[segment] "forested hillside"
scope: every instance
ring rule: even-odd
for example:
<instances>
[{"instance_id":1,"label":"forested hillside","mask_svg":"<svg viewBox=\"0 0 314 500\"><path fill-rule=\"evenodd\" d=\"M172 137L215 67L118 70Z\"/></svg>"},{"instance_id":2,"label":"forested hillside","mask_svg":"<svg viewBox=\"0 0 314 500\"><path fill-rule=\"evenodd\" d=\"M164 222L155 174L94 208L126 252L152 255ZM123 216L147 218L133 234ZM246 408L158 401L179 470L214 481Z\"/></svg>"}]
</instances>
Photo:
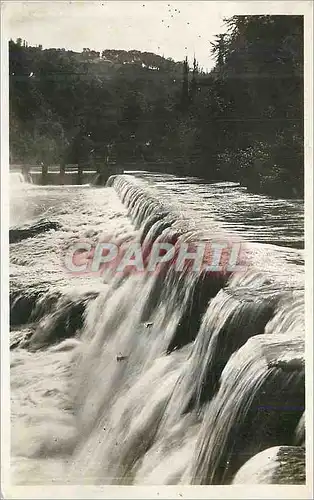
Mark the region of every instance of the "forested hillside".
<instances>
[{"instance_id":1,"label":"forested hillside","mask_svg":"<svg viewBox=\"0 0 314 500\"><path fill-rule=\"evenodd\" d=\"M208 49L215 57L215 66L210 73L202 72L197 62L197 54L191 69L187 61L177 62L152 53L104 49L101 53L85 47L81 53L60 49L44 49L40 46L32 48L20 39L9 42L10 60L10 162L83 163L89 166L110 154L111 159L120 163L134 161L138 168L156 168L156 162L167 166L167 170L182 175L194 175L210 180L236 180L254 191L289 197L303 195L303 16L235 16L226 21L226 32L217 36Z\"/></svg>"}]
</instances>

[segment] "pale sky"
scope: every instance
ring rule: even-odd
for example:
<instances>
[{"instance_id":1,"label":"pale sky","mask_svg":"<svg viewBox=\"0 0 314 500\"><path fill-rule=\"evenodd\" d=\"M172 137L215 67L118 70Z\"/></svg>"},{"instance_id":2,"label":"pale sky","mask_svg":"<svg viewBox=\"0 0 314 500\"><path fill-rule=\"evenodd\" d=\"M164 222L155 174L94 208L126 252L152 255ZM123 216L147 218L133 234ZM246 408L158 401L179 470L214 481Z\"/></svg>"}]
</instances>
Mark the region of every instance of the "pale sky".
<instances>
[{"instance_id":1,"label":"pale sky","mask_svg":"<svg viewBox=\"0 0 314 500\"><path fill-rule=\"evenodd\" d=\"M95 50L112 49L134 49L152 52L181 61L187 54L192 60L194 52L201 65L206 68L213 65L210 55L210 43L215 35L223 30L223 16L220 11L221 2L189 1L120 1L88 1L72 2L63 1L47 2L11 2L6 5L10 15L9 36L15 39L19 37L28 41L31 45L42 44L44 48L57 47L81 51L85 46Z\"/></svg>"},{"instance_id":2,"label":"pale sky","mask_svg":"<svg viewBox=\"0 0 314 500\"><path fill-rule=\"evenodd\" d=\"M210 54L210 44L216 34L224 32L223 18L238 14L284 13L287 3L291 6L296 2L240 1L236 2L222 1L159 1L151 0L134 1L130 0L124 1L113 0L107 1L52 1L4 2L7 36L15 39L19 37L26 40L30 45L42 44L44 48L52 47L69 49L80 51L85 47L100 51L104 49L133 49L152 52L181 61L187 55L192 61L194 53L201 66L206 70L214 66Z\"/></svg>"}]
</instances>

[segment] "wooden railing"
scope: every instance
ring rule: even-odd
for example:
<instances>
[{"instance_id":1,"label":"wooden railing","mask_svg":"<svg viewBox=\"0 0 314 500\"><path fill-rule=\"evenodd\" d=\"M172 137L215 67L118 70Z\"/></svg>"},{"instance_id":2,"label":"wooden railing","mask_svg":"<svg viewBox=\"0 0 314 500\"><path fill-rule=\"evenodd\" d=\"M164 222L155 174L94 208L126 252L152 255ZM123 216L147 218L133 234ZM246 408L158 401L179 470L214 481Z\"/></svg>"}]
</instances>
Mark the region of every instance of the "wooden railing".
<instances>
[{"instance_id":1,"label":"wooden railing","mask_svg":"<svg viewBox=\"0 0 314 500\"><path fill-rule=\"evenodd\" d=\"M95 162L93 166L81 164L56 164L52 165L42 164L10 164L10 171L22 173L25 180L43 185L50 184L77 184L90 183L92 178L98 176L98 184L103 185L105 184L110 175L118 174L128 170L156 172L163 173L173 173L173 164L169 162L164 162L126 161L120 164L113 162L108 163L101 161ZM180 172L179 166L176 172ZM182 166L182 173L184 173L184 169Z\"/></svg>"},{"instance_id":2,"label":"wooden railing","mask_svg":"<svg viewBox=\"0 0 314 500\"><path fill-rule=\"evenodd\" d=\"M96 166L92 167L81 164L61 164L57 165L37 164L10 164L10 171L23 173L22 174L25 180L31 182L36 180L36 184L46 185L47 184L83 184L86 177L90 179L94 174L95 178L97 174L102 176L104 183L111 174L122 172L123 168L119 167L115 164L110 164L100 163Z\"/></svg>"}]
</instances>

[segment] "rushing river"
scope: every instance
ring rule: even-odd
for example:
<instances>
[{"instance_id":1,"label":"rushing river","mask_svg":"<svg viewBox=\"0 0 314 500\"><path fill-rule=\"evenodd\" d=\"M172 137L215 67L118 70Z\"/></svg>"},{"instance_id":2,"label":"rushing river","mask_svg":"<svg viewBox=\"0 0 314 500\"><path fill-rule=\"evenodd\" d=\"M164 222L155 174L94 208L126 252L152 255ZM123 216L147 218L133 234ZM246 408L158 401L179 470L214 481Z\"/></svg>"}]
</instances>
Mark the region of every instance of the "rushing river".
<instances>
[{"instance_id":1,"label":"rushing river","mask_svg":"<svg viewBox=\"0 0 314 500\"><path fill-rule=\"evenodd\" d=\"M246 481L247 471L259 482L274 482L275 473L261 474L255 469L263 466L263 458L251 463L262 450L286 447L304 463L304 338L303 202L298 200L278 200L250 193L234 183L206 184L196 180L146 173L130 172L110 179L107 187L77 186L37 186L23 182L19 174L11 174L10 199L10 247L12 468L16 484L227 484ZM120 242L156 240L162 238L187 242L189 237L209 240L218 235L224 238L237 238L244 242L249 261L246 271L219 277L194 273L175 273L170 267L164 275L136 273L122 277L106 271L103 276L70 274L64 267L65 252L79 240L95 244L100 240ZM288 474L287 483L296 479Z\"/></svg>"}]
</instances>

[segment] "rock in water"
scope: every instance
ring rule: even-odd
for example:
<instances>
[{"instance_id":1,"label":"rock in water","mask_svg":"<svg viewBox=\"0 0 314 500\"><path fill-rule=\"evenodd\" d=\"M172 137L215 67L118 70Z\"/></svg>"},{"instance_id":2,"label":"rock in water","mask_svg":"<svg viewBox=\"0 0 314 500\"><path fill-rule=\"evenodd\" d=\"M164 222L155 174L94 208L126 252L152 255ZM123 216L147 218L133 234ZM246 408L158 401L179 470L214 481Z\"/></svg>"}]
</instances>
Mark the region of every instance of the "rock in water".
<instances>
[{"instance_id":1,"label":"rock in water","mask_svg":"<svg viewBox=\"0 0 314 500\"><path fill-rule=\"evenodd\" d=\"M289 484L300 485L305 484L305 449L302 447L288 446L277 446L265 450L259 453L246 462L240 469L234 477L232 484Z\"/></svg>"},{"instance_id":2,"label":"rock in water","mask_svg":"<svg viewBox=\"0 0 314 500\"><path fill-rule=\"evenodd\" d=\"M24 227L18 228L13 228L9 230L9 243L16 243L21 241L27 238L33 237L40 233L49 231L50 230L56 230L60 228L60 224L56 222L43 219L31 225L28 225Z\"/></svg>"}]
</instances>

